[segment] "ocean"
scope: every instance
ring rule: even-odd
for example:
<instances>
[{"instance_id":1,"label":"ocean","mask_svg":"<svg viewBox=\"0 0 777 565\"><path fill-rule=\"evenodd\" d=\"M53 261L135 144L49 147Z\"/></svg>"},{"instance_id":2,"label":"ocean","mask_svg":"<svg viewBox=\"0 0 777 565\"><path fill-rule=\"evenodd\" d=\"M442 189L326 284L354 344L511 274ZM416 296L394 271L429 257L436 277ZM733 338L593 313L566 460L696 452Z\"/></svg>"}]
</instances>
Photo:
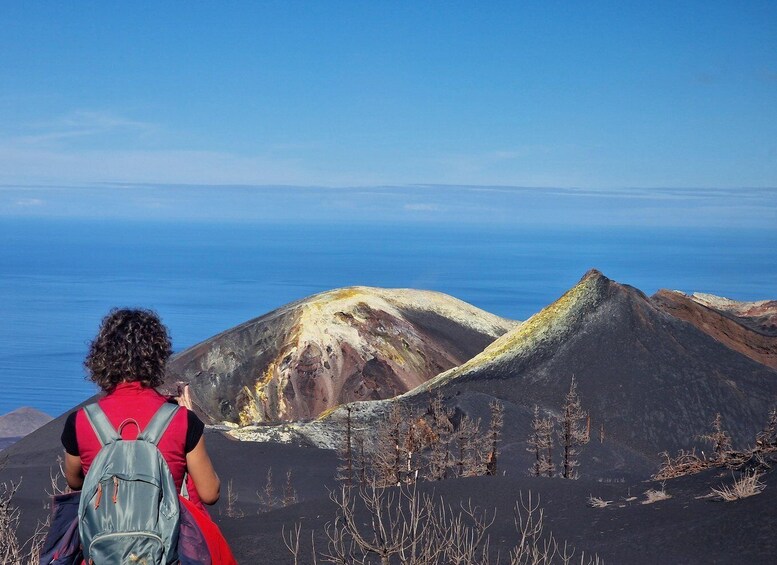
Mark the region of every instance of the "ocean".
<instances>
[{"instance_id":1,"label":"ocean","mask_svg":"<svg viewBox=\"0 0 777 565\"><path fill-rule=\"evenodd\" d=\"M85 380L82 360L103 316L114 306L139 306L155 309L170 329L176 352L227 329L299 298L334 288L355 285L420 288L442 291L500 316L524 320L557 298L594 266L611 278L651 294L660 288L707 292L740 300L777 299L777 231L753 229L637 227L573 228L474 223L459 225L393 221L341 224L301 221L154 221L4 218L0 220L0 415L21 406L33 406L56 417L96 392L94 386Z\"/></svg>"}]
</instances>

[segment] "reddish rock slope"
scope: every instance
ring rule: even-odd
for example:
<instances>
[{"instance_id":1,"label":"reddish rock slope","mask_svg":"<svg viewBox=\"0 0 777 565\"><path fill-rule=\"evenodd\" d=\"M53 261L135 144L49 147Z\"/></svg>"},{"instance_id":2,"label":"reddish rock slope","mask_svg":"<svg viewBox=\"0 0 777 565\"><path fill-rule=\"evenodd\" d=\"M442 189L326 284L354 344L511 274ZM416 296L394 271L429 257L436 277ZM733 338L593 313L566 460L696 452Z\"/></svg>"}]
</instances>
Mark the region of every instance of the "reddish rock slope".
<instances>
[{"instance_id":1,"label":"reddish rock slope","mask_svg":"<svg viewBox=\"0 0 777 565\"><path fill-rule=\"evenodd\" d=\"M389 398L408 391L441 372L466 361L516 324L441 293L405 289L401 290L355 287L321 293L286 306L220 334L177 355L171 362L168 381L182 380L191 383L194 401L210 421L227 421L242 424L292 421L310 419L345 402Z\"/></svg>"},{"instance_id":2,"label":"reddish rock slope","mask_svg":"<svg viewBox=\"0 0 777 565\"><path fill-rule=\"evenodd\" d=\"M770 335L770 328L776 327L770 318L777 320L777 302L745 303L731 301L708 295L686 295L677 291L660 290L651 299L654 304L667 313L690 323L700 330L723 344L764 365L777 369L777 332ZM769 304L773 305L774 314L770 312ZM699 296L707 297L699 300Z\"/></svg>"}]
</instances>

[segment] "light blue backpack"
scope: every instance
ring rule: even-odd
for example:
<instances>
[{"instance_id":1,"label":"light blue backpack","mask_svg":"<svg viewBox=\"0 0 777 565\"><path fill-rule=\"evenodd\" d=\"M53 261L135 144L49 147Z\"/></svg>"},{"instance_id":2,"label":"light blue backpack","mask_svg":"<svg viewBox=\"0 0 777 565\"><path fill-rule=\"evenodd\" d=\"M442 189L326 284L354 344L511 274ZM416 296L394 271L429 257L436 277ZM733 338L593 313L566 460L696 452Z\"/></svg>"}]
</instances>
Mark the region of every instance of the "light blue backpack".
<instances>
[{"instance_id":1,"label":"light blue backpack","mask_svg":"<svg viewBox=\"0 0 777 565\"><path fill-rule=\"evenodd\" d=\"M134 420L126 420L116 431L102 410L96 403L85 406L84 411L102 446L91 465L84 481L78 512L79 520L79 532L85 563L97 565L166 565L176 562L179 527L179 508L178 495L172 475L157 444L179 407L168 402L163 405L135 440L122 440L120 431L128 422L140 427Z\"/></svg>"}]
</instances>

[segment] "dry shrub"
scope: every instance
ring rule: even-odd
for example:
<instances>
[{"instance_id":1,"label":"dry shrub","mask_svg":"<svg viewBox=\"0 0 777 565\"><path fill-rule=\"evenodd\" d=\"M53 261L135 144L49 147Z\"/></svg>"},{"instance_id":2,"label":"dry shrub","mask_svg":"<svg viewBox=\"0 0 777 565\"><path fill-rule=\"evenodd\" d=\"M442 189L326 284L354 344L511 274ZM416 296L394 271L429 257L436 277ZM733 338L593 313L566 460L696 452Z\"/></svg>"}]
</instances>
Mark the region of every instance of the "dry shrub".
<instances>
[{"instance_id":1,"label":"dry shrub","mask_svg":"<svg viewBox=\"0 0 777 565\"><path fill-rule=\"evenodd\" d=\"M256 494L259 500L259 506L258 513L266 512L279 507L285 507L298 503L298 494L292 483L292 471L289 467L286 472L286 480L282 488L282 496L276 496L276 488L273 481L273 472L271 466L267 471L265 487L262 491L257 490Z\"/></svg>"},{"instance_id":2,"label":"dry shrub","mask_svg":"<svg viewBox=\"0 0 777 565\"><path fill-rule=\"evenodd\" d=\"M300 526L284 534L284 543L292 555L295 564L304 562L361 565L373 564L430 565L441 563L456 565L488 565L500 563L492 560L488 530L495 520L496 511L481 510L468 502L455 508L428 494L418 494L415 484L393 488L381 488L373 483L359 490L345 486L330 495L337 508L337 518L325 526L328 547L319 553L313 547L312 562L303 558L300 551ZM529 493L525 500L522 495L514 510L514 521L518 540L510 551L508 563L512 565L544 565L572 563L575 551L565 543L560 543L544 528L544 513L537 498ZM575 562L584 565L602 563L597 557L587 557L582 553Z\"/></svg>"},{"instance_id":3,"label":"dry shrub","mask_svg":"<svg viewBox=\"0 0 777 565\"><path fill-rule=\"evenodd\" d=\"M261 491L257 490L256 494L259 500L259 508L258 512L260 513L268 511L278 506L278 499L275 493L275 487L273 481L273 474L272 467L269 467L267 471L265 486Z\"/></svg>"},{"instance_id":4,"label":"dry shrub","mask_svg":"<svg viewBox=\"0 0 777 565\"><path fill-rule=\"evenodd\" d=\"M754 472L743 474L739 479L735 479L732 486L722 485L718 488L712 488L711 494L723 500L728 502L756 495L762 492L767 486L760 481L761 474Z\"/></svg>"},{"instance_id":5,"label":"dry shrub","mask_svg":"<svg viewBox=\"0 0 777 565\"><path fill-rule=\"evenodd\" d=\"M666 500L672 497L665 491L665 486L662 482L661 490L654 489L650 489L644 492L646 499L641 504L651 504L660 501Z\"/></svg>"},{"instance_id":6,"label":"dry shrub","mask_svg":"<svg viewBox=\"0 0 777 565\"><path fill-rule=\"evenodd\" d=\"M777 452L777 407L770 412L768 422L764 429L756 435L754 447L739 451L733 449L730 435L723 428L721 415L717 414L712 424L712 429L710 433L698 437L712 444L713 448L713 454L711 458L697 456L695 449L691 451L679 450L677 457L672 457L665 451L660 454L663 461L657 473L652 476L653 480L664 480L697 473L709 468L724 467L734 469L754 465L759 468L770 468L765 459L766 454Z\"/></svg>"},{"instance_id":7,"label":"dry shrub","mask_svg":"<svg viewBox=\"0 0 777 565\"><path fill-rule=\"evenodd\" d=\"M604 508L611 504L614 501L608 501L603 499L599 497L589 496L587 503L588 506L594 508Z\"/></svg>"},{"instance_id":8,"label":"dry shrub","mask_svg":"<svg viewBox=\"0 0 777 565\"><path fill-rule=\"evenodd\" d=\"M246 514L237 506L238 496L237 492L233 489L233 482L231 478L227 484L226 508L224 510L224 514L230 518L241 518ZM222 509L220 509L221 514Z\"/></svg>"},{"instance_id":9,"label":"dry shrub","mask_svg":"<svg viewBox=\"0 0 777 565\"><path fill-rule=\"evenodd\" d=\"M296 489L293 488L292 481L292 470L289 468L286 473L286 481L284 485L283 492L283 496L282 503L284 507L289 506L298 502L298 497Z\"/></svg>"},{"instance_id":10,"label":"dry shrub","mask_svg":"<svg viewBox=\"0 0 777 565\"><path fill-rule=\"evenodd\" d=\"M56 471L53 466L49 468L50 484L50 490L46 489L46 494L51 497L71 492L71 490L65 481L64 460L62 456L58 456L56 462Z\"/></svg>"},{"instance_id":11,"label":"dry shrub","mask_svg":"<svg viewBox=\"0 0 777 565\"><path fill-rule=\"evenodd\" d=\"M673 459L666 450L659 455L664 459L657 473L651 477L655 480L664 480L697 473L713 465L713 462L709 460L698 458L695 449L689 452L681 449Z\"/></svg>"},{"instance_id":12,"label":"dry shrub","mask_svg":"<svg viewBox=\"0 0 777 565\"><path fill-rule=\"evenodd\" d=\"M18 539L17 532L20 516L19 510L12 505L12 500L20 485L20 482L0 483L0 563L4 564L25 565L38 565L40 549L44 539L46 524L40 525L33 536L28 540L24 542Z\"/></svg>"}]
</instances>

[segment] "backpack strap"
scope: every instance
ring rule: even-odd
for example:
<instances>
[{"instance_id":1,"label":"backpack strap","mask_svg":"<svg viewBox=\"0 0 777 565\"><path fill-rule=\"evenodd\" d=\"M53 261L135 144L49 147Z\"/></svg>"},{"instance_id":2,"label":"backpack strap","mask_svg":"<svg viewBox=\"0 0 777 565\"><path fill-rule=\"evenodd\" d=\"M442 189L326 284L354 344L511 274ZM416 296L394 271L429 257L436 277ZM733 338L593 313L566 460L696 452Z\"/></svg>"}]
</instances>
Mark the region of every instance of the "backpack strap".
<instances>
[{"instance_id":1,"label":"backpack strap","mask_svg":"<svg viewBox=\"0 0 777 565\"><path fill-rule=\"evenodd\" d=\"M187 484L189 475L188 476L188 472L185 472L184 475L180 492L180 496L188 500L190 497Z\"/></svg>"},{"instance_id":2,"label":"backpack strap","mask_svg":"<svg viewBox=\"0 0 777 565\"><path fill-rule=\"evenodd\" d=\"M144 430L139 434L138 439L142 439L150 442L156 445L167 428L180 407L176 404L165 402L158 410L146 426Z\"/></svg>"},{"instance_id":3,"label":"backpack strap","mask_svg":"<svg viewBox=\"0 0 777 565\"><path fill-rule=\"evenodd\" d=\"M104 412L97 403L85 405L83 409L88 421L90 424L102 446L122 439L108 419Z\"/></svg>"}]
</instances>

